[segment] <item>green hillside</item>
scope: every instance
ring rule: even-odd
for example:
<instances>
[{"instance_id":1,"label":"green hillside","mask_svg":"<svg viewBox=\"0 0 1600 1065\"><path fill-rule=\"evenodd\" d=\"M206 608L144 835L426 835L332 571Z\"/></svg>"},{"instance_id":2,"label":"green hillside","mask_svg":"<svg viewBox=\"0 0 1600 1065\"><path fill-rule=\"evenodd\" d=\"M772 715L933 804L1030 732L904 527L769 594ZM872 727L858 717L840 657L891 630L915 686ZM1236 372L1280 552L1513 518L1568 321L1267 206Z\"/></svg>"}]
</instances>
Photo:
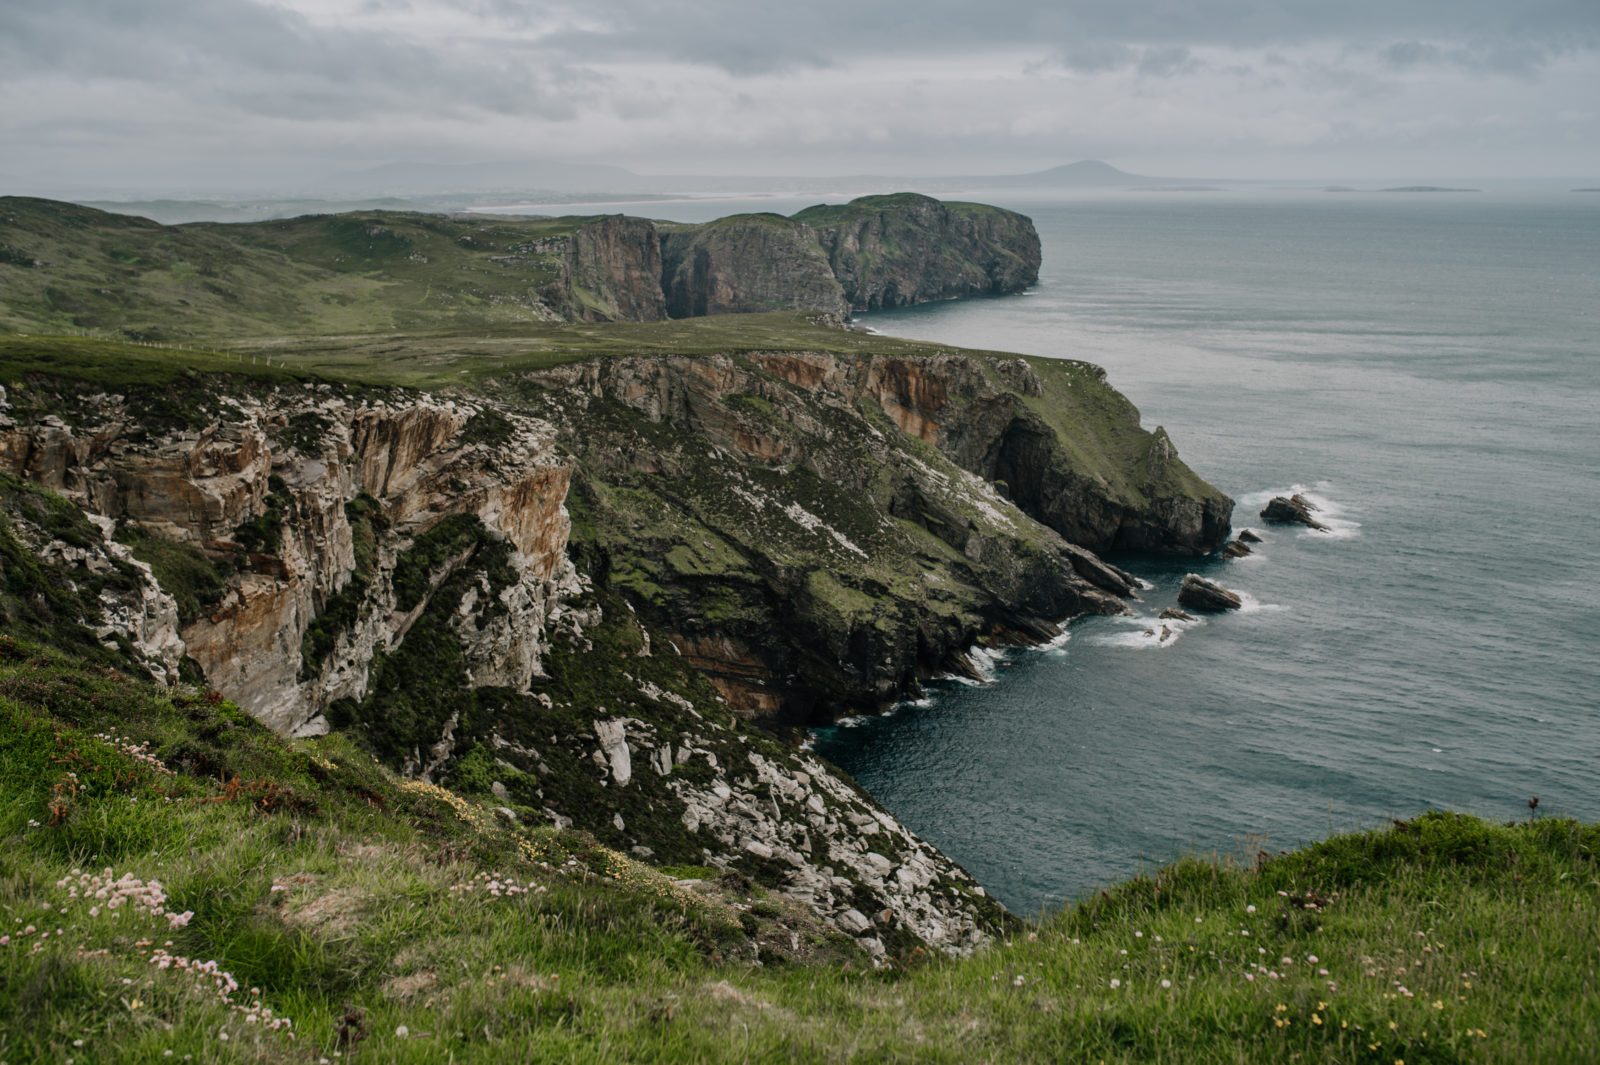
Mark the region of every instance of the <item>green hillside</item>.
<instances>
[{"instance_id":1,"label":"green hillside","mask_svg":"<svg viewBox=\"0 0 1600 1065\"><path fill-rule=\"evenodd\" d=\"M711 869L652 869L576 833L511 826L478 800L392 777L343 737L284 743L220 698L187 688L168 693L115 671L8 638L0 655L0 1060L99 1062L535 1061L1082 1062L1583 1062L1600 1042L1594 946L1600 929L1600 828L1554 819L1503 827L1443 812L1242 866L1190 858L1111 889L965 960L923 957L881 970L794 905Z\"/></svg>"},{"instance_id":2,"label":"green hillside","mask_svg":"<svg viewBox=\"0 0 1600 1065\"><path fill-rule=\"evenodd\" d=\"M196 223L176 226L54 201L0 197L0 330L43 333L84 332L172 342L287 334L370 333L420 328L466 331L537 321L549 315L535 293L560 276L560 254L541 242L566 236L591 218L523 220L397 212L361 212L244 224Z\"/></svg>"}]
</instances>

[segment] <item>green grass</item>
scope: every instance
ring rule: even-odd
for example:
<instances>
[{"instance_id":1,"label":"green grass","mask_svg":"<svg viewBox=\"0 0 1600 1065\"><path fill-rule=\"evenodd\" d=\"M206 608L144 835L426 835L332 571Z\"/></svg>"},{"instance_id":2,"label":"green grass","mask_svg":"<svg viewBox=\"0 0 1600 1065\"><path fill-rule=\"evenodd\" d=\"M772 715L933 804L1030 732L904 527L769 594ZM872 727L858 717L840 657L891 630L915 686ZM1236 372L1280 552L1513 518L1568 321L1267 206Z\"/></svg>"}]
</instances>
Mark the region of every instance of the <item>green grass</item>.
<instances>
[{"instance_id":1,"label":"green grass","mask_svg":"<svg viewBox=\"0 0 1600 1065\"><path fill-rule=\"evenodd\" d=\"M843 947L755 966L764 939L809 934L803 914L737 885L701 898L579 834L512 826L449 792L400 783L340 736L285 744L226 702L155 687L33 647L4 645L0 665L0 935L0 1061L314 1061L338 1051L359 1061L1248 1062L1582 1062L1600 1042L1594 945L1600 938L1600 828L1557 818L1502 826L1447 812L1330 840L1255 866L1186 859L1073 906L968 959L935 958L876 973ZM168 913L193 913L181 928L129 904L70 897L69 885L105 869L162 884ZM240 985L228 1004L194 972L152 964L158 952L216 964ZM491 895L489 875L529 893ZM686 865L671 872L703 879L715 871ZM293 1027L266 1031L263 1008ZM124 753L142 743L160 765Z\"/></svg>"},{"instance_id":2,"label":"green grass","mask_svg":"<svg viewBox=\"0 0 1600 1065\"><path fill-rule=\"evenodd\" d=\"M180 624L188 625L222 600L228 589L228 580L234 569L231 563L213 561L193 545L162 539L138 527L126 526L118 531L118 539L129 547L135 558L149 565L160 588L172 596L176 602Z\"/></svg>"},{"instance_id":3,"label":"green grass","mask_svg":"<svg viewBox=\"0 0 1600 1065\"><path fill-rule=\"evenodd\" d=\"M562 250L541 240L566 237L593 217L527 220L385 211L363 211L243 224L196 223L174 227L72 204L18 197L0 197L0 330L49 333L81 330L133 339L195 342L227 336L377 332L422 328L471 329L538 320L545 312L537 291L563 277Z\"/></svg>"},{"instance_id":4,"label":"green grass","mask_svg":"<svg viewBox=\"0 0 1600 1065\"><path fill-rule=\"evenodd\" d=\"M194 382L196 375L229 375L240 380L287 386L314 380L373 386L494 389L508 377L590 358L633 355L699 355L761 351L807 351L848 355L949 353L946 347L818 326L800 312L774 312L647 323L537 323L464 334L432 333L324 335L219 341L217 347L136 344L117 340L68 336L0 335L0 383L9 388L33 375L82 382L117 391Z\"/></svg>"}]
</instances>

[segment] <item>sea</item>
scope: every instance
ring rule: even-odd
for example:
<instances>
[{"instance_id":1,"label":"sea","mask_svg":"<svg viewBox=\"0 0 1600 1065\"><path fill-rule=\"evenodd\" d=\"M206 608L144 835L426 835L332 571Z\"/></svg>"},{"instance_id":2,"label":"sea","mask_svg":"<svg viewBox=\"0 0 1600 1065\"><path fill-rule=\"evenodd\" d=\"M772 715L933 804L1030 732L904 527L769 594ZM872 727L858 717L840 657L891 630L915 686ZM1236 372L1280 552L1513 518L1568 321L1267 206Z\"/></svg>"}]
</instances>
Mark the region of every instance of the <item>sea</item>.
<instances>
[{"instance_id":1,"label":"sea","mask_svg":"<svg viewBox=\"0 0 1600 1065\"><path fill-rule=\"evenodd\" d=\"M1256 187L1198 191L972 191L962 194L1029 214L1044 242L1040 283L1021 296L946 302L858 316L859 324L892 336L1095 362L1140 409L1145 427L1164 426L1191 468L1235 498L1234 529L1253 528L1265 541L1244 559L1112 556L1147 584L1129 616L1075 619L1051 645L987 656L984 681L945 679L887 714L816 730L815 749L848 771L903 822L965 867L1013 912L1034 916L1189 853L1235 862L1441 808L1502 820L1564 815L1600 818L1600 197L1548 184L1433 193ZM1155 618L1192 571L1240 592L1244 609L1166 628ZM1313 501L1329 532L1263 524L1257 515L1268 498L1294 491ZM742 210L798 210L806 201L654 203L637 213L694 220Z\"/></svg>"}]
</instances>

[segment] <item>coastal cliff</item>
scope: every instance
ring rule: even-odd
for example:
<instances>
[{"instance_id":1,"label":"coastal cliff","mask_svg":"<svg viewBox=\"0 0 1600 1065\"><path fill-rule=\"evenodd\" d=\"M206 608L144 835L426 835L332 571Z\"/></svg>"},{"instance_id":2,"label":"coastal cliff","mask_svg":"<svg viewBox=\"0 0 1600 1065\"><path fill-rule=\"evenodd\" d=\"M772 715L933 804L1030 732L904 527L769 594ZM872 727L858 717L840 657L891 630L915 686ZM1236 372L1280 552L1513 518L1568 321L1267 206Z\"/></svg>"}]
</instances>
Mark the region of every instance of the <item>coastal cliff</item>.
<instances>
[{"instance_id":1,"label":"coastal cliff","mask_svg":"<svg viewBox=\"0 0 1600 1065\"><path fill-rule=\"evenodd\" d=\"M28 555L41 559L27 586L53 589L58 642L124 664L139 663L161 682L203 681L282 734L318 736L332 725L357 736L403 776L490 791L512 820L586 830L614 846L656 860L733 869L815 910L872 955L920 944L964 952L991 934L1002 914L969 877L820 761L750 733L662 636L635 620L631 605L575 570L568 552L570 462L558 453L550 424L511 408L392 391L356 397L328 383L251 381L234 376L184 380L191 403L179 425L142 415L149 396L115 394L36 377L10 385L0 420L7 586L16 590ZM6 628L29 635L42 614L34 593L6 598Z\"/></svg>"},{"instance_id":2,"label":"coastal cliff","mask_svg":"<svg viewBox=\"0 0 1600 1065\"><path fill-rule=\"evenodd\" d=\"M555 322L646 322L707 315L797 310L847 317L851 312L961 296L1018 292L1037 280L1040 243L1030 221L1011 211L902 194L864 198L839 207L812 207L797 217L747 213L692 226L617 215L533 218L370 211L249 223L169 226L69 203L0 196L0 328L41 334L69 329L107 331L130 339L169 342L260 336L375 333L415 329L461 333Z\"/></svg>"},{"instance_id":3,"label":"coastal cliff","mask_svg":"<svg viewBox=\"0 0 1600 1065\"><path fill-rule=\"evenodd\" d=\"M609 581L624 589L743 713L762 718L807 723L880 707L935 673L964 668L967 649L994 640L1047 640L1065 616L1121 611L1136 582L1051 526L1045 506L1037 519L983 473L1010 468L1017 425L1049 426L1028 404L1048 400L1069 427L1046 471L1049 504L1059 514L1082 511L1106 547L1150 528L1149 545L1200 554L1226 536L1227 500L1173 459L1134 470L1103 469L1083 457L1161 449L1164 437L1143 433L1131 408L1105 409L1113 394L1095 369L1079 364L954 354L858 357L801 351L690 358L619 358L586 362L529 375L532 409L556 425L576 456L575 539ZM1054 382L1048 393L1036 365Z\"/></svg>"},{"instance_id":4,"label":"coastal cliff","mask_svg":"<svg viewBox=\"0 0 1600 1065\"><path fill-rule=\"evenodd\" d=\"M787 310L815 311L845 317L850 309L810 226L773 214L737 215L696 226L661 225L662 286L670 316L678 318L718 314Z\"/></svg>"},{"instance_id":5,"label":"coastal cliff","mask_svg":"<svg viewBox=\"0 0 1600 1065\"><path fill-rule=\"evenodd\" d=\"M844 205L817 205L793 216L813 229L852 310L877 310L951 298L1016 293L1037 282L1042 245L1031 221L1022 214L982 204L947 202L912 193L860 197Z\"/></svg>"},{"instance_id":6,"label":"coastal cliff","mask_svg":"<svg viewBox=\"0 0 1600 1065\"><path fill-rule=\"evenodd\" d=\"M65 340L7 340L0 445L7 527L5 627L147 671L163 683L202 682L284 735L348 734L402 775L492 796L516 822L572 827L649 860L733 870L808 906L875 956L921 944L963 952L993 933L1003 916L968 876L818 759L781 744L763 727L879 707L941 670L969 670L975 645L1050 638L1070 615L1121 611L1134 580L1028 514L974 468L971 455L1003 454L1006 429L1043 399L1063 427L1059 463L1149 440L1089 366L1037 369L1040 361L935 350L874 351L859 333L788 327L815 347L506 362L476 385L427 391L333 381L279 367L242 370L241 360ZM1145 496L1121 494L1119 477L1083 466L1084 506L1163 520ZM1182 491L1175 457L1156 472L1123 471ZM1199 529L1174 528L1174 545L1203 550Z\"/></svg>"}]
</instances>

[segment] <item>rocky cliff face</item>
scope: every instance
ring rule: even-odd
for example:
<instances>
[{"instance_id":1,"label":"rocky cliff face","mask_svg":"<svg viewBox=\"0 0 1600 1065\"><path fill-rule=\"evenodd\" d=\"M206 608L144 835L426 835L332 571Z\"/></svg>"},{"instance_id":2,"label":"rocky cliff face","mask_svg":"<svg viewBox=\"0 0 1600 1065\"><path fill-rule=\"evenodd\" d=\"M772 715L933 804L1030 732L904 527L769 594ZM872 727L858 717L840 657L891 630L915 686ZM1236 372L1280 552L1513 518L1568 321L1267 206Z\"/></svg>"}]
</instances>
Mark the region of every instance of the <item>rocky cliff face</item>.
<instances>
[{"instance_id":1,"label":"rocky cliff face","mask_svg":"<svg viewBox=\"0 0 1600 1065\"><path fill-rule=\"evenodd\" d=\"M505 818L579 826L609 844L660 863L727 869L807 903L876 956L926 945L963 952L993 934L1005 916L968 876L814 756L782 744L751 721L812 721L883 704L935 671L966 668L974 644L1051 637L1065 616L1121 610L1136 582L1059 533L1082 513L1115 515L1114 528L1158 530L1167 547L1204 550L1209 487L1192 475L1090 366L960 354L850 354L797 350L692 357L616 355L501 378L471 393L446 396L291 379L195 374L126 395L33 373L0 399L0 600L5 628L218 688L283 734L345 729L397 771L496 799ZM1055 440L1023 450L1015 438L1029 433ZM1019 468L1046 457L1036 484Z\"/></svg>"},{"instance_id":2,"label":"rocky cliff face","mask_svg":"<svg viewBox=\"0 0 1600 1065\"><path fill-rule=\"evenodd\" d=\"M912 193L863 197L842 206L817 206L793 216L813 229L852 310L875 310L951 298L1019 292L1037 282L1041 256L1040 240L1030 220L1017 213L985 205L945 202Z\"/></svg>"},{"instance_id":3,"label":"rocky cliff face","mask_svg":"<svg viewBox=\"0 0 1600 1065\"><path fill-rule=\"evenodd\" d=\"M700 225L667 227L662 234L662 282L668 313L674 318L778 310L818 311L844 317L850 309L811 228L774 214L736 215Z\"/></svg>"},{"instance_id":4,"label":"rocky cliff face","mask_svg":"<svg viewBox=\"0 0 1600 1065\"><path fill-rule=\"evenodd\" d=\"M617 358L568 366L534 375L530 409L559 427L578 460L576 537L593 571L628 594L739 710L756 717L808 722L880 706L931 674L962 667L966 650L989 639L1045 639L1067 615L1120 611L1135 582L1054 528L1091 531L1105 547L1143 537L1146 545L1193 552L1209 550L1227 533L1201 520L1228 502L1171 456L1114 481L1085 455L1171 447L1139 428L1131 406L1105 411L1114 395L1094 368L1069 363L1051 396L1029 360L944 356L848 356L795 352L704 358ZM1033 487L1019 493L985 478L1020 461L1016 425L1052 432L1048 418L1068 419L1079 416Z\"/></svg>"},{"instance_id":5,"label":"rocky cliff face","mask_svg":"<svg viewBox=\"0 0 1600 1065\"><path fill-rule=\"evenodd\" d=\"M548 290L566 318L588 321L658 321L668 317L662 282L663 273L661 241L655 225L648 220L612 215L577 228L567 240L564 261L564 278Z\"/></svg>"},{"instance_id":6,"label":"rocky cliff face","mask_svg":"<svg viewBox=\"0 0 1600 1065\"><path fill-rule=\"evenodd\" d=\"M1005 922L1004 912L962 871L821 761L749 731L687 659L635 617L630 604L594 589L568 559L570 463L556 448L551 424L520 410L390 391L355 397L329 385L277 386L194 378L187 424L162 424L143 403L50 381L0 398L0 553L5 629L29 634L54 624L52 642L143 664L158 680L205 679L282 733L316 733L333 724L356 733L400 772L492 797L506 818L584 828L608 843L654 861L726 869L808 904L874 957L924 946L960 953L984 942Z\"/></svg>"},{"instance_id":7,"label":"rocky cliff face","mask_svg":"<svg viewBox=\"0 0 1600 1065\"><path fill-rule=\"evenodd\" d=\"M467 611L482 682L524 686L538 673L544 628L564 586L576 580L565 554L568 520L563 505L570 469L555 449L550 427L515 413L493 414L494 443L473 432L480 409L470 404L398 396L361 402L326 385L296 390L230 390L197 383L191 425L152 426L120 395L31 396L28 404L68 414L0 428L0 463L13 473L64 495L90 514L132 530L135 556L141 539L160 542L156 571L207 573L213 588L167 642L202 669L205 679L280 733L325 731L323 712L334 700L364 697L374 656L394 650L420 614L439 575L466 564L485 541L505 544L507 574L493 596ZM451 518L472 522L482 537L457 536L443 557L419 558L412 548ZM421 590L414 596L394 585L397 570Z\"/></svg>"},{"instance_id":8,"label":"rocky cliff face","mask_svg":"<svg viewBox=\"0 0 1600 1065\"><path fill-rule=\"evenodd\" d=\"M1000 487L1019 508L1075 544L1097 551L1126 550L1202 554L1218 549L1229 533L1233 501L1185 467L1165 430L1143 431L1135 407L1106 383L1104 370L1089 364L1053 359L979 360L963 355L934 358L937 373L926 373L923 360L886 359L870 382L876 400L902 430L935 446L959 466Z\"/></svg>"}]
</instances>

